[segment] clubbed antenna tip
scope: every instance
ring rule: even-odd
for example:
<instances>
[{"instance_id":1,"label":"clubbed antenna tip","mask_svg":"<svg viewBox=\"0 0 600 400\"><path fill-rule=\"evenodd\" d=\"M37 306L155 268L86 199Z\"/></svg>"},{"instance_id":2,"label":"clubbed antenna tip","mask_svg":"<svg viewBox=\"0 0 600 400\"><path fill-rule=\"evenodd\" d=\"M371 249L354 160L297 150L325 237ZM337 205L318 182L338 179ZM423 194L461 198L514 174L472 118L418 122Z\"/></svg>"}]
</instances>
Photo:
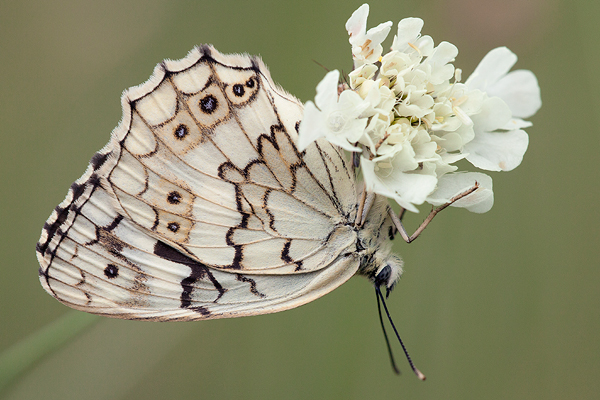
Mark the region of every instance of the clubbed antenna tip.
<instances>
[{"instance_id":1,"label":"clubbed antenna tip","mask_svg":"<svg viewBox=\"0 0 600 400\"><path fill-rule=\"evenodd\" d=\"M414 371L418 378L419 379L423 381L427 380L426 379L426 376L420 371L416 368L415 367Z\"/></svg>"}]
</instances>

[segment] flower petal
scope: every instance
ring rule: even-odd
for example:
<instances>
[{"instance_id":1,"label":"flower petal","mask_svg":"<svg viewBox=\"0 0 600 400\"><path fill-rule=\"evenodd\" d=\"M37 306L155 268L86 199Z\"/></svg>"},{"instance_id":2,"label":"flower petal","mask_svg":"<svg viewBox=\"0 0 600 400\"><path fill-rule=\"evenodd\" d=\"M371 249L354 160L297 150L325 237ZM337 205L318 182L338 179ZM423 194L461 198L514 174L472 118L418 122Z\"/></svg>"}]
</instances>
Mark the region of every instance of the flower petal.
<instances>
[{"instance_id":1,"label":"flower petal","mask_svg":"<svg viewBox=\"0 0 600 400\"><path fill-rule=\"evenodd\" d=\"M453 61L458 54L458 50L456 46L448 42L441 42L435 49L432 55L427 58L422 66L431 65L431 75L429 79L433 85L438 85L451 78L454 74L454 66L448 63Z\"/></svg>"},{"instance_id":2,"label":"flower petal","mask_svg":"<svg viewBox=\"0 0 600 400\"><path fill-rule=\"evenodd\" d=\"M494 132L479 132L473 140L466 145L463 150L464 153L469 153L466 158L470 162L475 166L484 170L497 171L509 171L515 168L520 164L528 146L528 135L524 130L517 130Z\"/></svg>"},{"instance_id":3,"label":"flower petal","mask_svg":"<svg viewBox=\"0 0 600 400\"><path fill-rule=\"evenodd\" d=\"M494 84L507 73L517 61L517 56L505 47L499 47L487 53L471 75L464 83L471 89L478 89L486 92L488 86Z\"/></svg>"},{"instance_id":4,"label":"flower petal","mask_svg":"<svg viewBox=\"0 0 600 400\"><path fill-rule=\"evenodd\" d=\"M451 206L465 208L471 212L480 213L484 213L488 211L492 208L494 200L492 186L492 179L488 175L481 173L470 172L466 173L453 173L442 176L438 181L437 190L427 197L427 202L433 205L438 206L447 203L452 198L468 190L474 186L477 181L479 188L474 192L467 196L451 204Z\"/></svg>"},{"instance_id":5,"label":"flower petal","mask_svg":"<svg viewBox=\"0 0 600 400\"><path fill-rule=\"evenodd\" d=\"M366 33L366 25L369 9L368 4L364 4L354 12L346 24L346 28L350 36L349 41L352 46L352 51L355 67L368 63L376 63L380 57L383 50L381 43L388 35L392 25L390 21L383 23L371 29Z\"/></svg>"},{"instance_id":6,"label":"flower petal","mask_svg":"<svg viewBox=\"0 0 600 400\"><path fill-rule=\"evenodd\" d=\"M367 18L369 13L369 5L365 3L353 12L352 16L348 19L345 26L347 31L351 38L351 44L353 36L355 38L365 33L366 29Z\"/></svg>"},{"instance_id":7,"label":"flower petal","mask_svg":"<svg viewBox=\"0 0 600 400\"><path fill-rule=\"evenodd\" d=\"M350 83L350 88L355 89L364 82L370 80L374 76L378 69L376 65L370 64L365 64L356 69L351 72L348 76Z\"/></svg>"},{"instance_id":8,"label":"flower petal","mask_svg":"<svg viewBox=\"0 0 600 400\"><path fill-rule=\"evenodd\" d=\"M339 80L339 71L334 70L327 73L317 86L316 91L315 102L319 109L323 111L327 110L332 107L337 103L338 99L338 90L337 88Z\"/></svg>"},{"instance_id":9,"label":"flower petal","mask_svg":"<svg viewBox=\"0 0 600 400\"><path fill-rule=\"evenodd\" d=\"M416 40L415 45L419 50L421 54L421 56L427 57L431 55L434 49L434 42L432 38L430 36L426 35L421 37Z\"/></svg>"},{"instance_id":10,"label":"flower petal","mask_svg":"<svg viewBox=\"0 0 600 400\"><path fill-rule=\"evenodd\" d=\"M379 44L386 39L391 29L392 23L391 21L389 21L380 24L376 27L369 29L367 33L367 37L374 43Z\"/></svg>"},{"instance_id":11,"label":"flower petal","mask_svg":"<svg viewBox=\"0 0 600 400\"><path fill-rule=\"evenodd\" d=\"M299 151L305 150L312 142L321 137L325 137L325 131L323 128L322 115L315 105L312 101L307 101L304 108L303 118L300 124L297 143L297 147Z\"/></svg>"},{"instance_id":12,"label":"flower petal","mask_svg":"<svg viewBox=\"0 0 600 400\"><path fill-rule=\"evenodd\" d=\"M347 121L341 131L337 132L332 132L331 128L325 131L325 136L330 142L343 148L349 151L354 151L358 152L363 151L358 147L354 147L351 143L357 143L363 135L368 121L365 117L361 119L352 119Z\"/></svg>"},{"instance_id":13,"label":"flower petal","mask_svg":"<svg viewBox=\"0 0 600 400\"><path fill-rule=\"evenodd\" d=\"M419 18L403 18L398 24L398 30L391 47L392 50L402 51L405 50L409 43L413 43L420 35L421 30L424 24L423 20Z\"/></svg>"},{"instance_id":14,"label":"flower petal","mask_svg":"<svg viewBox=\"0 0 600 400\"><path fill-rule=\"evenodd\" d=\"M473 126L476 133L484 131L493 131L501 128L507 125L512 117L510 110L504 101L497 97L485 99L481 106L481 111L477 114L470 116L473 122Z\"/></svg>"},{"instance_id":15,"label":"flower petal","mask_svg":"<svg viewBox=\"0 0 600 400\"><path fill-rule=\"evenodd\" d=\"M532 126L532 123L528 121L523 120L519 118L512 118L508 123L501 128L501 129L506 130L510 130L526 128Z\"/></svg>"},{"instance_id":16,"label":"flower petal","mask_svg":"<svg viewBox=\"0 0 600 400\"><path fill-rule=\"evenodd\" d=\"M375 162L361 156L361 166L367 190L394 199L399 205L408 210L414 212L418 212L418 209L413 204L422 204L427 196L434 190L437 180L434 176L429 175L405 173L394 173L384 178L378 175L375 171Z\"/></svg>"},{"instance_id":17,"label":"flower petal","mask_svg":"<svg viewBox=\"0 0 600 400\"><path fill-rule=\"evenodd\" d=\"M541 101L540 90L536 76L531 71L525 70L517 70L509 73L494 84L488 87L487 93L491 96L496 96L501 98L509 107L512 113L515 117L526 118L530 117L536 113L541 107Z\"/></svg>"},{"instance_id":18,"label":"flower petal","mask_svg":"<svg viewBox=\"0 0 600 400\"><path fill-rule=\"evenodd\" d=\"M343 90L338 99L338 104L337 109L344 112L344 113L353 118L357 118L366 110L371 106L369 102L370 98L369 96L365 101L357 92L350 90Z\"/></svg>"}]
</instances>

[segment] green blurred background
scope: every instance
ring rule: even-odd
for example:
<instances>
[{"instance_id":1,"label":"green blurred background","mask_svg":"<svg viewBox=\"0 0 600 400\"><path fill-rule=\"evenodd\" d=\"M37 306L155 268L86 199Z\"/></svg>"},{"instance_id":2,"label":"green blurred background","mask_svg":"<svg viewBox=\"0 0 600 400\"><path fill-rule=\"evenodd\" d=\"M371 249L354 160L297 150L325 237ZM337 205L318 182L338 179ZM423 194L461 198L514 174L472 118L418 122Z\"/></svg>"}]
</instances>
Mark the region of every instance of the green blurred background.
<instances>
[{"instance_id":1,"label":"green blurred background","mask_svg":"<svg viewBox=\"0 0 600 400\"><path fill-rule=\"evenodd\" d=\"M422 383L410 373L397 342L393 344L403 376L392 374L381 334L372 287L365 279L355 278L327 296L301 308L273 315L192 323L148 323L103 319L27 370L0 394L8 399L152 399L177 398L344 399L392 398L415 399L596 399L600 392L599 172L600 3L587 0L446 0L372 1L369 25L415 15L425 20L424 33L456 44L460 52L456 62L466 78L489 49L505 44L519 56L517 67L535 71L542 90L543 107L532 120L529 150L522 165L511 173L493 173L496 203L489 213L477 216L456 208L443 212L414 244L396 243L396 250L406 260L406 274L388 303L417 366L429 377ZM0 5L0 33L1 203L0 354L71 311L47 295L39 286L34 248L45 219L64 197L70 184L83 173L91 156L105 144L121 116L119 97L123 89L146 81L157 61L181 58L196 44L213 43L219 51L261 54L276 81L303 101L311 99L324 72L312 59L329 68L350 70L350 53L344 23L362 1L83 1L3 1ZM423 215L408 215L408 225L416 228Z\"/></svg>"}]
</instances>

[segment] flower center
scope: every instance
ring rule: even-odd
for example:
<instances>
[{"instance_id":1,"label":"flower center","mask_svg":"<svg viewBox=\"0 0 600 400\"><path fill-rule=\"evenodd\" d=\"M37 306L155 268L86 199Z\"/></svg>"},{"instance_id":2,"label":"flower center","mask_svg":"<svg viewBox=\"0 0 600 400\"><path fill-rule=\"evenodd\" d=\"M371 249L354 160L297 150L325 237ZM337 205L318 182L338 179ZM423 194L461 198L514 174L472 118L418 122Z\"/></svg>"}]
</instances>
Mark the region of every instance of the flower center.
<instances>
[{"instance_id":1,"label":"flower center","mask_svg":"<svg viewBox=\"0 0 600 400\"><path fill-rule=\"evenodd\" d=\"M328 121L329 127L331 131L336 133L342 131L347 122L347 118L346 117L343 113L339 111L335 111L330 114L329 117Z\"/></svg>"}]
</instances>

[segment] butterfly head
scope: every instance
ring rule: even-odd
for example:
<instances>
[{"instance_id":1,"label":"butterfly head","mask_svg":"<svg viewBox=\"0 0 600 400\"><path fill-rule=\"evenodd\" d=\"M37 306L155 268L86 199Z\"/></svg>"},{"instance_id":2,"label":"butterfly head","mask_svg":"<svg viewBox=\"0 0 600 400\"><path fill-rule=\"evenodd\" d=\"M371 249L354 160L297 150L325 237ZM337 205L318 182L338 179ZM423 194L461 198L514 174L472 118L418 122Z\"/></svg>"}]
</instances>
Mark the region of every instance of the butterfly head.
<instances>
[{"instance_id":1,"label":"butterfly head","mask_svg":"<svg viewBox=\"0 0 600 400\"><path fill-rule=\"evenodd\" d=\"M378 287L384 286L386 290L386 298L393 289L400 278L403 270L402 268L403 262L401 258L393 254L388 254L386 258L379 261L378 268L373 270L372 275L368 277L373 281L374 285Z\"/></svg>"},{"instance_id":2,"label":"butterfly head","mask_svg":"<svg viewBox=\"0 0 600 400\"><path fill-rule=\"evenodd\" d=\"M403 262L398 256L391 254L386 261L382 268L378 272L375 276L373 280L375 285L380 286L385 285L388 296L389 292L393 289L400 278L403 270L402 267Z\"/></svg>"}]
</instances>

